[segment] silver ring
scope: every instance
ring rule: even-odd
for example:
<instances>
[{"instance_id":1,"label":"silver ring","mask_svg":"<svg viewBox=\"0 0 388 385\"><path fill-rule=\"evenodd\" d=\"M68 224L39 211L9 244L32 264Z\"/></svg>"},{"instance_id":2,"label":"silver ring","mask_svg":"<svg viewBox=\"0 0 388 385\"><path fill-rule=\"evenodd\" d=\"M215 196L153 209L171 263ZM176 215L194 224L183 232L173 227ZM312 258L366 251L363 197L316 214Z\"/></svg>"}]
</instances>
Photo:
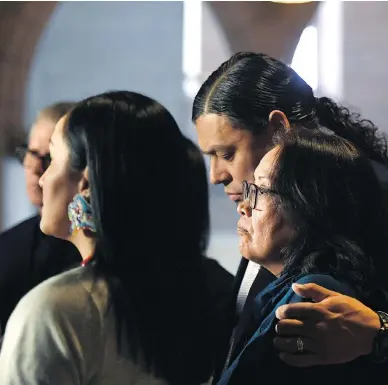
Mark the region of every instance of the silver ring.
<instances>
[{"instance_id":1,"label":"silver ring","mask_svg":"<svg viewBox=\"0 0 388 385\"><path fill-rule=\"evenodd\" d=\"M297 352L299 353L303 353L304 351L304 345L303 341L301 337L298 337L296 341L297 345Z\"/></svg>"}]
</instances>

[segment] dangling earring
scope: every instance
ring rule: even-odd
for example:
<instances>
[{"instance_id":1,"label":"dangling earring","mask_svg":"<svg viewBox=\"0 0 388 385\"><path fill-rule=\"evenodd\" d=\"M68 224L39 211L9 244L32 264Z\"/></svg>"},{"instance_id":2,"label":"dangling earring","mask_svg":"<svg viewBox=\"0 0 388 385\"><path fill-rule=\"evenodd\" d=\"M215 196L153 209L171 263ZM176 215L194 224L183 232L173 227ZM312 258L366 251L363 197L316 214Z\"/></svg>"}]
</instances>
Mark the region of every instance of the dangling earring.
<instances>
[{"instance_id":1,"label":"dangling earring","mask_svg":"<svg viewBox=\"0 0 388 385\"><path fill-rule=\"evenodd\" d=\"M94 233L96 232L96 228L92 217L92 213L91 206L86 197L80 194L76 194L71 202L68 207L68 216L71 223L70 229L72 233L79 230L87 230Z\"/></svg>"}]
</instances>

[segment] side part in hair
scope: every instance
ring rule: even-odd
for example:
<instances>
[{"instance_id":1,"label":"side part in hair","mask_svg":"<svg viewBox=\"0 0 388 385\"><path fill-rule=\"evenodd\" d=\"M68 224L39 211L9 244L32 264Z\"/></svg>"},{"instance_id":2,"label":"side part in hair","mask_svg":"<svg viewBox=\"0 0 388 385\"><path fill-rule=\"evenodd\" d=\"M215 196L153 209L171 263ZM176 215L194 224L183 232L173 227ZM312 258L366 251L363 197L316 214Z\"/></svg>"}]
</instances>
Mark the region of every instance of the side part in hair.
<instances>
[{"instance_id":1,"label":"side part in hair","mask_svg":"<svg viewBox=\"0 0 388 385\"><path fill-rule=\"evenodd\" d=\"M324 126L341 136L351 141L371 159L387 165L388 159L387 141L384 136L377 134L377 129L372 122L362 119L358 115L350 113L349 110L336 104L328 98L315 98L312 88L291 68L282 62L261 53L242 52L234 55L211 74L201 87L196 96L193 104L192 119L194 123L203 114L215 114L225 116L234 128L248 130L254 133L264 133L268 126L268 117L273 110L280 110L286 115L291 125L296 125L300 124L309 129L315 129L320 125Z\"/></svg>"}]
</instances>

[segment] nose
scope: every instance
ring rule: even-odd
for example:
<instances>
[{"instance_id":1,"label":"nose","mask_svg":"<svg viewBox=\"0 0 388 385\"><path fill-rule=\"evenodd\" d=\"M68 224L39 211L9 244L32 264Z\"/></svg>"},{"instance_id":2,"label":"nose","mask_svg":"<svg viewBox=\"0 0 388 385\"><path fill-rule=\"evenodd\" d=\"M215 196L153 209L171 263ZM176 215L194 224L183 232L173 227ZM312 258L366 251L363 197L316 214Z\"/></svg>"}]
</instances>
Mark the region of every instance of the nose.
<instances>
[{"instance_id":1,"label":"nose","mask_svg":"<svg viewBox=\"0 0 388 385\"><path fill-rule=\"evenodd\" d=\"M231 181L231 177L229 173L220 165L218 160L216 157L212 157L210 163L210 180L211 184L217 185L222 183L227 184Z\"/></svg>"},{"instance_id":2,"label":"nose","mask_svg":"<svg viewBox=\"0 0 388 385\"><path fill-rule=\"evenodd\" d=\"M42 175L44 171L43 169L42 162L38 159L30 155L30 156L27 154L24 160L23 164L25 168L34 174L38 175Z\"/></svg>"},{"instance_id":3,"label":"nose","mask_svg":"<svg viewBox=\"0 0 388 385\"><path fill-rule=\"evenodd\" d=\"M251 210L250 208L248 199L246 199L239 203L237 207L237 211L240 216L245 216L250 217L251 215Z\"/></svg>"},{"instance_id":4,"label":"nose","mask_svg":"<svg viewBox=\"0 0 388 385\"><path fill-rule=\"evenodd\" d=\"M44 178L45 180L45 173L46 175L45 171L42 176L39 178L39 182L38 183L41 188L43 188Z\"/></svg>"}]
</instances>

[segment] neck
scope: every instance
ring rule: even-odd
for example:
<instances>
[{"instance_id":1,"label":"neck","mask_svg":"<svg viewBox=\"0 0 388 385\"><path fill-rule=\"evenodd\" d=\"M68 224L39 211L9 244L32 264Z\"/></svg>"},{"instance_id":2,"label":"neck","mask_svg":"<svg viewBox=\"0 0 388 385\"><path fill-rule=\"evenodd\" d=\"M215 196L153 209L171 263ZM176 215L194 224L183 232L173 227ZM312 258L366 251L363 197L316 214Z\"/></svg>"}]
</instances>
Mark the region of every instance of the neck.
<instances>
[{"instance_id":1,"label":"neck","mask_svg":"<svg viewBox=\"0 0 388 385\"><path fill-rule=\"evenodd\" d=\"M278 278L280 275L282 271L284 266L283 263L277 262L270 263L272 262L265 263L261 262L260 264L273 274L275 276Z\"/></svg>"},{"instance_id":2,"label":"neck","mask_svg":"<svg viewBox=\"0 0 388 385\"><path fill-rule=\"evenodd\" d=\"M91 237L84 234L84 231L81 230L74 233L70 236L68 240L73 243L78 250L83 260L85 260L94 254L95 248L95 239Z\"/></svg>"}]
</instances>

